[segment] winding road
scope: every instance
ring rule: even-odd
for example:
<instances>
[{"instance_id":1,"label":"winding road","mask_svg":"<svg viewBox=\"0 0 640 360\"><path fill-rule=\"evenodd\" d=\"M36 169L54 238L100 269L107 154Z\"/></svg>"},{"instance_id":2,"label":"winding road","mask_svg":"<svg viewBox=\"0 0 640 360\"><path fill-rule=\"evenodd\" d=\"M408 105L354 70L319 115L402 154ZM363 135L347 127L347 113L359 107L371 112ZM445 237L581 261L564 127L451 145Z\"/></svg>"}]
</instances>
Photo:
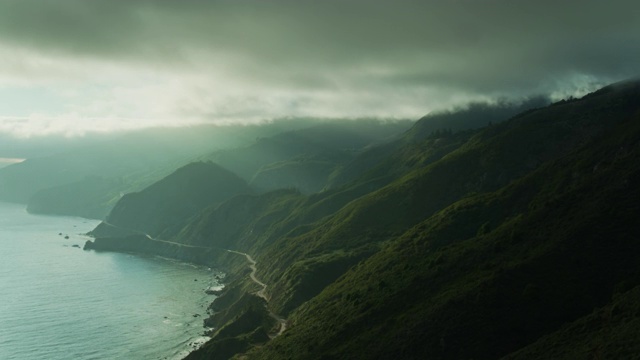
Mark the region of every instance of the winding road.
<instances>
[{"instance_id":1,"label":"winding road","mask_svg":"<svg viewBox=\"0 0 640 360\"><path fill-rule=\"evenodd\" d=\"M276 320L280 325L279 331L275 334L269 336L272 338L279 336L286 330L287 326L287 321L269 310L268 305L269 299L266 294L267 285L257 279L255 275L257 270L256 261L248 254L236 251L231 250L227 250L228 252L233 253L244 256L248 260L250 269L252 270L250 274L250 279L255 283L263 288L254 294L264 299L267 303L267 309L269 316Z\"/></svg>"},{"instance_id":2,"label":"winding road","mask_svg":"<svg viewBox=\"0 0 640 360\"><path fill-rule=\"evenodd\" d=\"M278 332L274 334L269 334L270 338L274 338L281 335L287 329L287 323L286 319L280 317L271 311L268 306L269 300L266 292L267 286L266 284L257 279L256 275L257 269L257 262L248 254L237 251L215 247L196 246L158 239L153 237L148 234L143 232L125 228L111 224L105 221L102 222L108 226L122 229L143 235L149 240L151 241L176 245L191 248L213 249L222 250L232 253L244 256L249 263L249 266L251 270L250 279L262 288L254 294L265 300L267 309L269 316L276 320L280 325Z\"/></svg>"}]
</instances>

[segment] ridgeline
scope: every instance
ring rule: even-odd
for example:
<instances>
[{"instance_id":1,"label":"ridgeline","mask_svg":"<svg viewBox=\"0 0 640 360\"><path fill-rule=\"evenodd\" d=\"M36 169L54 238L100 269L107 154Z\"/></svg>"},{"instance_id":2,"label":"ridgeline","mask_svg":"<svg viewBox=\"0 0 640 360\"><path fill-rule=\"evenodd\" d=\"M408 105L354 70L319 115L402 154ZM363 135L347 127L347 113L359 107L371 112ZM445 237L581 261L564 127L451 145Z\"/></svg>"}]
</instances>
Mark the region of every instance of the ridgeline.
<instances>
[{"instance_id":1,"label":"ridgeline","mask_svg":"<svg viewBox=\"0 0 640 360\"><path fill-rule=\"evenodd\" d=\"M245 171L259 171L253 181L261 187L289 183L281 179L296 175L297 162L316 169L323 185L304 179L304 192L291 187L270 191L254 188L227 170L208 162L187 166L141 192L124 196L108 215L106 222L93 232L97 239L85 248L153 253L219 266L229 274L225 288L213 302L205 325L213 327L212 339L186 359L248 358L253 359L449 359L632 358L639 354L640 224L637 220L640 209L640 82L624 82L603 88L580 99L572 99L517 112L480 110L479 123L470 121L453 129L437 127L451 119L473 119L473 107L463 117L455 113L424 117L401 136L360 148L346 160L336 161L336 154L300 153L285 160L274 156L270 166L236 164ZM220 159L243 161L242 154L255 152L245 149L237 153L218 155ZM213 171L191 171L199 167Z\"/></svg>"}]
</instances>

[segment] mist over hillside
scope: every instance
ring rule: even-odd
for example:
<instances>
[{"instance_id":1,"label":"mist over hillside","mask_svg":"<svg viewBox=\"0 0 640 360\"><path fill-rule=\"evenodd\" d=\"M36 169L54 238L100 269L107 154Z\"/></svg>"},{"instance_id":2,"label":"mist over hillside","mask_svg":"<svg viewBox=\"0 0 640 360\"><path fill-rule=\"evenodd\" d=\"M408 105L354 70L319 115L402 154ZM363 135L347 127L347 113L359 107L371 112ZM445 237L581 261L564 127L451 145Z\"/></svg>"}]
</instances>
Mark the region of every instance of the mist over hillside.
<instances>
[{"instance_id":1,"label":"mist over hillside","mask_svg":"<svg viewBox=\"0 0 640 360\"><path fill-rule=\"evenodd\" d=\"M306 170L309 166L319 169L325 178L341 163L353 156L363 147L383 141L405 130L411 125L410 121L314 119L285 119L253 125L237 125L219 126L205 125L181 128L153 128L120 134L104 135L94 142L91 136L87 139L69 139L68 147L43 148L39 151L58 151L50 155L32 158L0 169L0 199L6 201L28 203L28 210L35 213L79 216L103 219L123 194L138 191L169 174L176 169L196 159L216 159L225 166L236 171L248 182L264 167L272 166L280 161L289 162L295 167L304 157L311 158L310 162L303 161ZM284 174L254 183L257 189L270 189L289 186L300 188L308 192L319 191L325 184L320 176L302 174L295 182L288 176L285 164ZM36 151L37 141L33 140L27 148ZM29 151L6 154L26 155Z\"/></svg>"},{"instance_id":2,"label":"mist over hillside","mask_svg":"<svg viewBox=\"0 0 640 360\"><path fill-rule=\"evenodd\" d=\"M432 0L214 1L4 0L0 2L0 208L3 212L0 290L0 358L24 359L155 358L192 360L465 359L640 359L640 4L637 0L525 1Z\"/></svg>"},{"instance_id":3,"label":"mist over hillside","mask_svg":"<svg viewBox=\"0 0 640 360\"><path fill-rule=\"evenodd\" d=\"M639 350L632 343L639 331L633 295L640 285L637 267L640 258L637 197L638 163L640 83L633 81L610 85L580 99L565 100L517 113L470 129L422 131L426 117L397 137L364 149L351 160L368 164L345 183L307 195L292 187L271 191L240 193L221 202L202 203L190 216L177 216L186 197L176 196L186 189L171 179L185 175L183 169L141 192L138 206L122 199L96 231L97 239L86 243L85 249L150 253L225 267L232 277L211 306L205 324L211 328L212 339L186 359L231 358L235 353L258 359L389 358L535 358L586 354L575 347L595 348L613 358L625 357ZM615 332L602 337L603 324L593 318L611 312L613 308L621 309L611 324ZM487 107L463 109L464 118L485 122ZM218 188L204 183L188 189L194 195ZM239 153L261 154L262 140ZM579 328L584 337L571 336L566 329ZM137 219L133 226L108 219ZM126 214L129 210L143 214L146 218ZM168 215L179 222L159 221ZM297 146L302 153L310 148Z\"/></svg>"}]
</instances>

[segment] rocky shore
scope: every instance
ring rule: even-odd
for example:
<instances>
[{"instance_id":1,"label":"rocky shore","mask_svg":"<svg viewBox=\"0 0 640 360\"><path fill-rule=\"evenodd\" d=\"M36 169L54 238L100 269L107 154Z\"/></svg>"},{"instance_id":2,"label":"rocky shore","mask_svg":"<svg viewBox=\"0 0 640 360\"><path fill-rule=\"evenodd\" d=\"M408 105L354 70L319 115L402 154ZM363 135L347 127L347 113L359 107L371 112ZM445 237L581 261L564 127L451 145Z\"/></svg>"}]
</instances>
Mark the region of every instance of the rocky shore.
<instances>
[{"instance_id":1,"label":"rocky shore","mask_svg":"<svg viewBox=\"0 0 640 360\"><path fill-rule=\"evenodd\" d=\"M208 314L203 320L203 326L209 329L207 334L210 338L205 344L198 344L185 359L207 359L213 354L220 358L227 358L237 353L245 351L255 345L264 343L277 334L280 325L269 313L265 299L255 294L260 288L250 279L251 270L246 261L245 257L222 249L193 246L153 239L145 235L136 234L123 237L105 237L86 241L83 250L126 252L156 255L202 265L211 266L226 271L224 288L214 290L208 289L206 293L217 296L208 309Z\"/></svg>"},{"instance_id":2,"label":"rocky shore","mask_svg":"<svg viewBox=\"0 0 640 360\"><path fill-rule=\"evenodd\" d=\"M144 235L129 235L124 237L115 237L97 238L93 240L88 240L84 245L83 250L129 252L151 254L207 266L218 265L213 261L225 252L221 249L191 246L176 243L154 240Z\"/></svg>"}]
</instances>

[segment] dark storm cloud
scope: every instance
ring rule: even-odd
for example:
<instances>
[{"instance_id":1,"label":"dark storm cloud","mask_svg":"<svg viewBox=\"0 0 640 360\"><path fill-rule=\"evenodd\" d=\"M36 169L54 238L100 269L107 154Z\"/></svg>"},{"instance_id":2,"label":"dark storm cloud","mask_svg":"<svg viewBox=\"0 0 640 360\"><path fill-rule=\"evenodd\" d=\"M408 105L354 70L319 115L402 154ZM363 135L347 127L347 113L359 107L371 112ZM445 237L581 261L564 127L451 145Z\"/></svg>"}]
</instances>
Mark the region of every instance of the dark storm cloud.
<instances>
[{"instance_id":1,"label":"dark storm cloud","mask_svg":"<svg viewBox=\"0 0 640 360\"><path fill-rule=\"evenodd\" d=\"M45 1L5 0L0 3L0 42L48 54L146 65L178 71L185 69L205 73L212 68L221 72L228 82L291 91L339 92L342 97L353 94L353 109L363 110L382 99L407 102L408 107L419 108L422 101L424 110L476 97L518 95L564 90L571 91L640 74L640 5L635 1L612 0L552 1L494 0L421 1L343 0L314 1L308 0L210 0L127 0L55 0ZM286 99L289 104L313 103L313 98ZM233 99L246 108L251 100ZM225 111L233 113L232 104L224 104Z\"/></svg>"}]
</instances>

